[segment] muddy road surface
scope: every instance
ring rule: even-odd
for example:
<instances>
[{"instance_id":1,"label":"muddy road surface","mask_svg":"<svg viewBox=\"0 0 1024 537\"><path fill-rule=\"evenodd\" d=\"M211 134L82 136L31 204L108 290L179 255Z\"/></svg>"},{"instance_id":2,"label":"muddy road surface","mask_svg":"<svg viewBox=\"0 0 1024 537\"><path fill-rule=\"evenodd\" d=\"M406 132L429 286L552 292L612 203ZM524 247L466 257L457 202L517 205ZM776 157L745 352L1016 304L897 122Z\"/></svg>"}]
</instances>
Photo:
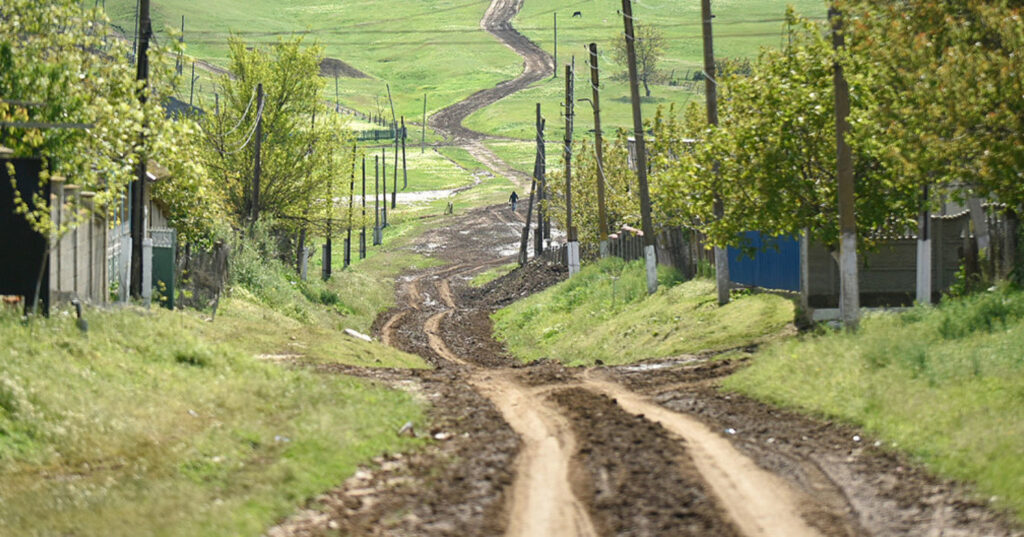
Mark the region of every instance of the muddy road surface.
<instances>
[{"instance_id":1,"label":"muddy road surface","mask_svg":"<svg viewBox=\"0 0 1024 537\"><path fill-rule=\"evenodd\" d=\"M697 356L637 366L568 369L551 360L525 366L512 359L491 336L490 312L565 278L564 268L537 261L477 289L467 283L478 272L509 262L523 214L498 206L473 210L424 235L410 248L443 261L445 265L405 275L397 288L396 307L380 316L375 326L376 336L389 344L424 357L434 368L425 372L321 366L323 373L361 376L420 395L430 406L430 421L395 431L431 439L428 447L408 455L385 455L272 530L267 535L514 536L1021 536L1019 529L972 498L962 487L932 477L909 462L882 449L858 430L785 412L742 397L718 393L714 383L743 364Z\"/></svg>"}]
</instances>

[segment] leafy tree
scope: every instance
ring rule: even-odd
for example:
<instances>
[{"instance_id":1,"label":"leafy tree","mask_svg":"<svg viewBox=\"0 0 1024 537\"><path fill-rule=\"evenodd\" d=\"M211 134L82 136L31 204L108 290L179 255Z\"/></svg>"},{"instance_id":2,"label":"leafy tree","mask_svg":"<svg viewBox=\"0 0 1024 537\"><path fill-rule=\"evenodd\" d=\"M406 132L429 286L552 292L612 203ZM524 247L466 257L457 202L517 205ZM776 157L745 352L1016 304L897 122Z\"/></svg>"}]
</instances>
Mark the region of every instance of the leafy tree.
<instances>
[{"instance_id":1,"label":"leafy tree","mask_svg":"<svg viewBox=\"0 0 1024 537\"><path fill-rule=\"evenodd\" d=\"M940 186L953 187L953 195L961 194L960 185L969 184L982 196L991 195L1015 208L1024 203L1024 55L1024 3L1019 0L907 0L895 3L876 0L850 0L844 4L849 26L854 80L870 81L870 100L851 115L861 146L885 147L885 163L903 176L923 178Z\"/></svg>"},{"instance_id":2,"label":"leafy tree","mask_svg":"<svg viewBox=\"0 0 1024 537\"><path fill-rule=\"evenodd\" d=\"M646 97L651 97L650 84L654 82L658 74L658 65L665 51L664 35L660 29L653 25L637 23L634 28L635 36L634 46L635 50L638 76L644 87ZM625 38L615 40L612 47L616 62L623 66L627 65L627 51Z\"/></svg>"},{"instance_id":3,"label":"leafy tree","mask_svg":"<svg viewBox=\"0 0 1024 537\"><path fill-rule=\"evenodd\" d=\"M351 151L341 149L350 146L351 135L336 114L330 113L319 97L324 81L318 76L322 49L318 46L303 47L301 39L283 40L266 49L248 48L240 38L231 38L230 45L232 76L223 76L218 83L220 98L219 110L203 118L203 128L206 138L203 155L204 163L216 176L219 189L227 203L236 227L267 215L291 231L305 229L310 222L321 221L335 213L335 207L329 201L343 192L347 195L347 181L351 168ZM262 117L261 174L258 199L253 196L256 117ZM257 106L256 91L259 83L263 84L265 97L262 109ZM334 193L325 191L330 182ZM328 181L329 174L335 176L333 181Z\"/></svg>"},{"instance_id":4,"label":"leafy tree","mask_svg":"<svg viewBox=\"0 0 1024 537\"><path fill-rule=\"evenodd\" d=\"M4 0L0 16L0 95L8 102L0 102L0 120L7 122L32 123L84 124L90 127L53 129L12 127L0 130L0 143L13 149L16 156L38 156L46 159L48 169L39 180L46 181L51 174L65 176L67 183L95 193L96 210L101 210L124 195L127 186L133 179L140 153L160 162L177 178L198 178L204 175L196 160L181 152L178 141L195 135L191 123L167 120L160 104L174 86L173 71L165 60L171 56L157 46L150 50L151 77L145 105L140 104L134 66L127 61L128 45L111 35L109 22L100 10L82 9L76 0ZM51 220L44 199L35 200L35 210L29 210L29 200L18 198L20 209L37 231L53 238L88 216L85 207L70 208L74 217L58 228ZM147 132L145 146L139 146L139 132Z\"/></svg>"}]
</instances>

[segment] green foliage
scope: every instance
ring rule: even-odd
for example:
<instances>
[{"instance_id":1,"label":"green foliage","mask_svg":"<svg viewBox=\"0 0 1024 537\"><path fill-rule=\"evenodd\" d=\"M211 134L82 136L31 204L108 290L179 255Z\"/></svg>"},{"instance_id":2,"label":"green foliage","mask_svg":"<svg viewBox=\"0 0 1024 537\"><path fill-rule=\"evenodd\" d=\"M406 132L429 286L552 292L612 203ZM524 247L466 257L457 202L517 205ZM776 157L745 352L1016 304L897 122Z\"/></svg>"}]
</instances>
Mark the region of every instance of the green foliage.
<instances>
[{"instance_id":1,"label":"green foliage","mask_svg":"<svg viewBox=\"0 0 1024 537\"><path fill-rule=\"evenodd\" d=\"M73 316L58 315L23 326L14 315L0 313L0 363L0 476L4 501L0 503L0 528L13 535L257 535L311 497L343 481L371 456L417 446L418 442L397 437L393 430L409 419L421 424L421 410L409 395L341 376L325 375L256 360L239 347L231 323L203 322L199 315L155 310L88 311L90 330L87 338L74 326Z\"/></svg>"},{"instance_id":2,"label":"green foliage","mask_svg":"<svg viewBox=\"0 0 1024 537\"><path fill-rule=\"evenodd\" d=\"M912 0L897 3L873 0L848 0L843 5L848 11L852 46L850 59L852 80L868 89L864 106L853 110L851 122L859 133L858 144L874 149L884 157L884 164L910 179L925 180L962 198L965 184L981 197L991 195L1015 208L1024 202L1024 145L1019 134L1024 128L1024 59L1019 52L1024 48L1024 7L1016 0L981 2L970 0Z\"/></svg>"},{"instance_id":3,"label":"green foliage","mask_svg":"<svg viewBox=\"0 0 1024 537\"><path fill-rule=\"evenodd\" d=\"M637 22L634 26L634 49L637 73L637 77L644 87L646 97L651 97L650 85L654 78L658 75L660 62L665 52L665 39L663 31L654 25ZM615 39L611 45L616 62L620 65L628 66L626 39Z\"/></svg>"},{"instance_id":4,"label":"green foliage","mask_svg":"<svg viewBox=\"0 0 1024 537\"><path fill-rule=\"evenodd\" d=\"M148 86L141 90L135 79L135 66L124 59L129 56L129 44L113 35L105 15L98 9L85 9L75 0L39 2L32 0L4 0L0 38L0 94L6 100L41 103L41 107L0 102L0 120L19 122L74 123L91 125L88 129L5 128L0 136L0 143L13 149L16 156L42 156L50 168L39 180L44 181L51 175L63 176L68 184L95 193L95 208L100 211L123 196L141 157L161 163L180 185L192 185L206 177L189 145L178 142L198 136L192 121L166 119L161 105L176 83L168 60L172 52L155 45L149 51L150 77ZM43 199L35 200L36 210L28 212L27 200L19 199L20 210L40 233L58 236L89 216L89 207L69 207L71 216L59 228L51 219ZM182 199L169 197L174 218L190 212L195 220L215 218L217 213L199 201L186 208L176 203ZM184 226L186 237L198 226ZM140 134L146 133L145 145L140 145ZM140 90L147 103L139 103Z\"/></svg>"},{"instance_id":5,"label":"green foliage","mask_svg":"<svg viewBox=\"0 0 1024 537\"><path fill-rule=\"evenodd\" d=\"M780 343L756 355L752 365L725 380L725 387L786 407L795 407L858 424L898 449L907 451L944 476L977 483L980 493L998 496L998 503L1014 510L1024 520L1024 422L1020 418L1024 380L1024 359L1020 349L1024 343L1024 292L1000 290L946 301L936 307L917 307L905 314L867 316L856 334L834 332Z\"/></svg>"},{"instance_id":6,"label":"green foliage","mask_svg":"<svg viewBox=\"0 0 1024 537\"><path fill-rule=\"evenodd\" d=\"M645 273L642 260L627 264L617 258L607 258L584 268L579 275L494 313L495 334L515 356L526 361L549 358L573 365L589 365L599 360L606 364L620 364L697 352L726 349L746 345L777 334L794 318L792 302L774 295L754 294L738 298L725 307L717 307L713 281L695 280L683 283L679 274L663 267L659 269L660 290L653 296L647 296Z\"/></svg>"},{"instance_id":7,"label":"green foliage","mask_svg":"<svg viewBox=\"0 0 1024 537\"><path fill-rule=\"evenodd\" d=\"M351 171L356 156L352 148L352 135L338 115L329 112L319 98L324 82L318 75L323 52L320 46L303 47L301 38L279 41L268 50L258 47L248 48L240 38L231 38L231 70L237 77L222 76L217 83L221 98L220 113L207 114L202 121L207 143L203 145L203 161L218 178L216 182L237 226L265 216L277 219L279 225L295 230L332 218L347 221L348 204L335 204L330 201L349 193L348 182L334 179L339 169ZM257 116L262 118L261 171L258 196L254 195L254 174L255 134ZM256 96L258 84L262 84L265 95L263 109L259 109Z\"/></svg>"}]
</instances>

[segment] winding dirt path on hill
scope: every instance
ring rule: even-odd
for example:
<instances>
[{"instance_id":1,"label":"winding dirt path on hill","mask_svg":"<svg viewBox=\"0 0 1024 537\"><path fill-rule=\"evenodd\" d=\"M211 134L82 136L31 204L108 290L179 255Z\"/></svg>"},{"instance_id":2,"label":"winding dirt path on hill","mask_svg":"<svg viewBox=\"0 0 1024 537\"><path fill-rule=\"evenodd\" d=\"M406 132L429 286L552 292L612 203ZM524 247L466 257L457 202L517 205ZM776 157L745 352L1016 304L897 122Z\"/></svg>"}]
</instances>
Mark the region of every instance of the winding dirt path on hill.
<instances>
[{"instance_id":1,"label":"winding dirt path on hill","mask_svg":"<svg viewBox=\"0 0 1024 537\"><path fill-rule=\"evenodd\" d=\"M554 60L550 55L513 28L511 22L521 8L524 0L493 0L489 8L480 22L480 26L522 57L524 61L524 71L516 78L500 83L494 87L482 90L459 102L442 109L428 118L428 125L446 136L458 141L478 141L484 139L485 135L464 127L461 122L471 114L540 80L554 72Z\"/></svg>"}]
</instances>

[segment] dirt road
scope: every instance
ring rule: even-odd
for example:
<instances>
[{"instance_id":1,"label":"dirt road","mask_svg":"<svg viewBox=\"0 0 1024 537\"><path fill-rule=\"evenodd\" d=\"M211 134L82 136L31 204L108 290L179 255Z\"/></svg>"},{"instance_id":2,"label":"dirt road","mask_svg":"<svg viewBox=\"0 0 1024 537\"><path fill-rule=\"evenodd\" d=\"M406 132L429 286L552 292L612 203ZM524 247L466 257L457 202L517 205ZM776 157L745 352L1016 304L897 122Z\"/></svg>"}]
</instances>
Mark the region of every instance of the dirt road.
<instances>
[{"instance_id":1,"label":"dirt road","mask_svg":"<svg viewBox=\"0 0 1024 537\"><path fill-rule=\"evenodd\" d=\"M360 376L415 393L430 404L429 427L414 423L398 432L432 439L430 446L411 455L385 455L268 532L272 537L326 535L415 536L896 536L1024 536L957 486L935 479L853 429L784 412L741 397L720 394L713 383L741 364L698 357L634 367L567 369L552 361L524 366L509 356L491 336L490 312L565 278L564 268L535 261L479 289L467 286L473 274L513 260L523 214L501 206L475 209L420 237L410 249L445 262L441 267L404 275L397 290L396 307L377 318L375 333L385 343L421 356L436 367L428 372L321 366L323 372ZM481 143L483 136L461 126L465 116L552 73L552 58L516 32L509 24L523 0L494 0L480 25L524 57L524 74L432 115L430 125L465 147L497 174L519 177Z\"/></svg>"},{"instance_id":2,"label":"dirt road","mask_svg":"<svg viewBox=\"0 0 1024 537\"><path fill-rule=\"evenodd\" d=\"M429 447L410 456L386 456L269 533L273 535L515 536L706 536L820 535L825 536L1021 536L1021 532L974 500L959 486L938 480L882 448L860 431L784 412L741 397L718 393L714 382L742 364L705 357L639 366L567 369L551 361L525 366L508 356L491 336L491 311L563 279L564 268L535 262L479 289L467 283L478 272L510 261L504 253L519 239L510 223L523 216L501 206L473 210L424 235L410 248L443 261L444 266L405 275L397 291L397 306L377 319L376 335L393 346L421 355L436 367L428 371L370 370L324 365L323 371L361 376L419 394L431 405L430 425L413 424L413 434L433 439Z\"/></svg>"}]
</instances>

